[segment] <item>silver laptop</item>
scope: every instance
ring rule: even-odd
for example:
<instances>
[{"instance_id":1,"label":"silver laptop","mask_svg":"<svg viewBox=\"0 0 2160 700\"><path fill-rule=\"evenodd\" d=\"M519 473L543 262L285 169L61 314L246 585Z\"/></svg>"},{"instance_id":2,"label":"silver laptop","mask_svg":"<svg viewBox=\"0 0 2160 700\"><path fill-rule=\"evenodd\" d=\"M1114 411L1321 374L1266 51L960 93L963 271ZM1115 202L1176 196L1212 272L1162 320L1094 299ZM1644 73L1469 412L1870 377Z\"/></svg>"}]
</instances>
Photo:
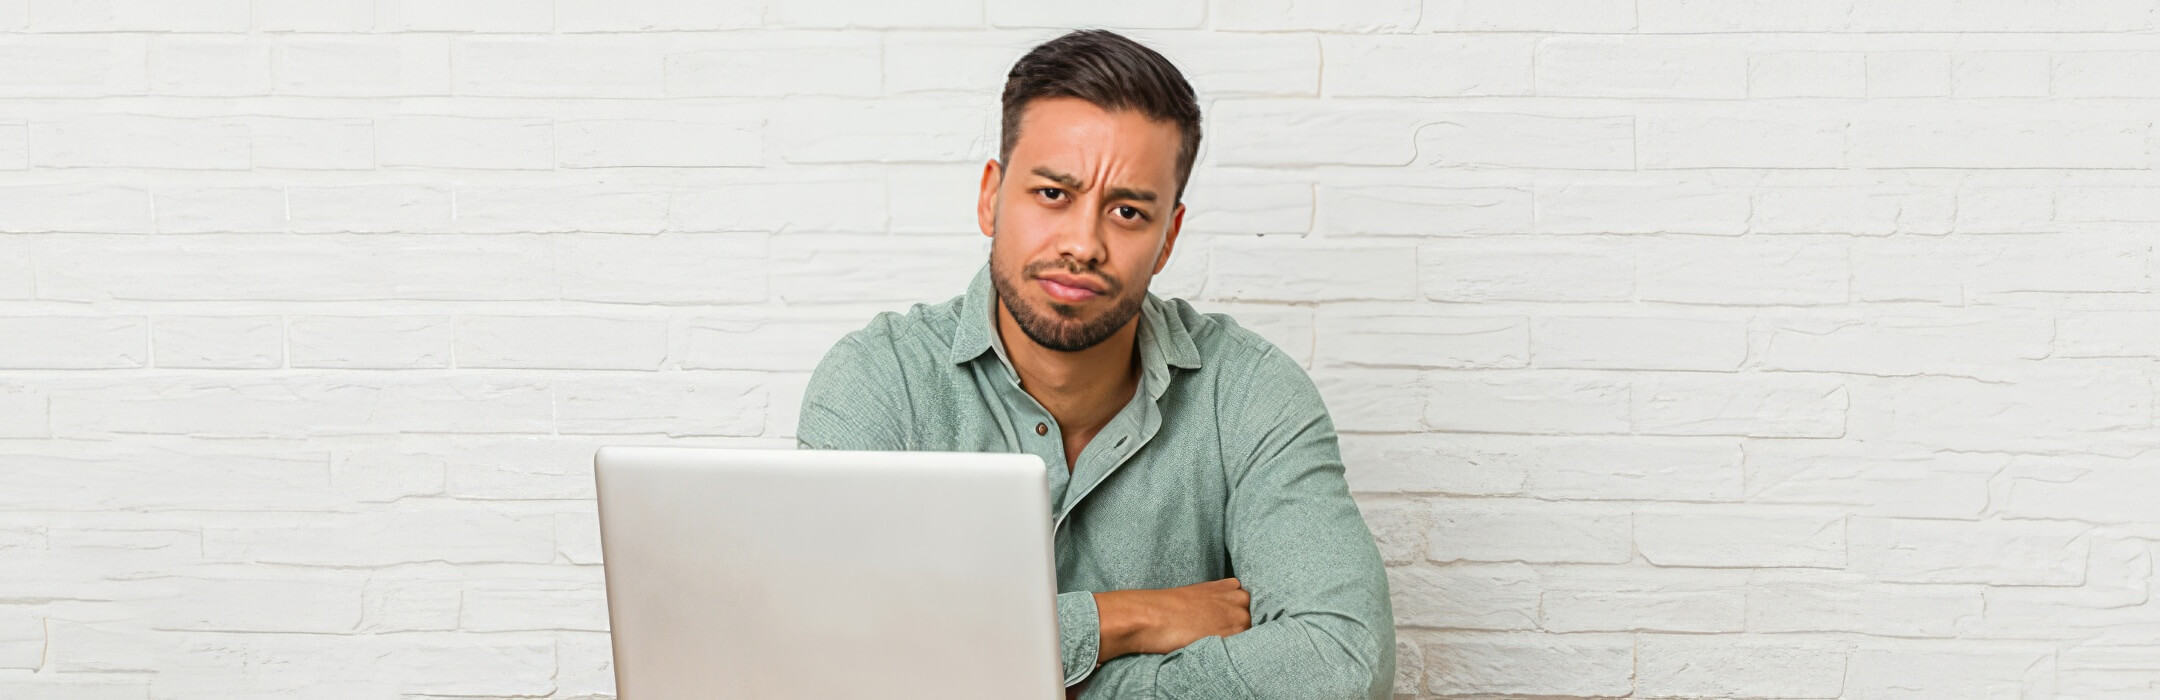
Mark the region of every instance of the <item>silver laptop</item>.
<instances>
[{"instance_id":1,"label":"silver laptop","mask_svg":"<svg viewBox=\"0 0 2160 700\"><path fill-rule=\"evenodd\" d=\"M618 695L625 700L705 699L952 698L1047 700L1063 697L1055 611L1051 526L1044 462L1030 454L812 451L610 446L595 455L602 548Z\"/></svg>"}]
</instances>

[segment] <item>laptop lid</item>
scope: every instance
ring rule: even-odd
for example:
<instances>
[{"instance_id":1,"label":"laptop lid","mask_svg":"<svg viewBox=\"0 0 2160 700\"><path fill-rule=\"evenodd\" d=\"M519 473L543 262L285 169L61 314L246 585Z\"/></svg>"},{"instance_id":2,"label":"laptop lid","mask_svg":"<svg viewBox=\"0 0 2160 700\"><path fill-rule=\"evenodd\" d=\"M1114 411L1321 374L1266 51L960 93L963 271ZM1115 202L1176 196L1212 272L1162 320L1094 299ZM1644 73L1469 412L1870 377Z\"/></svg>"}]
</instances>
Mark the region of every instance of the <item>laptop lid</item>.
<instances>
[{"instance_id":1,"label":"laptop lid","mask_svg":"<svg viewBox=\"0 0 2160 700\"><path fill-rule=\"evenodd\" d=\"M595 454L601 537L618 694L625 700L681 698L1063 698L1054 599L1055 581L1045 464L1026 454L812 451L610 446Z\"/></svg>"}]
</instances>

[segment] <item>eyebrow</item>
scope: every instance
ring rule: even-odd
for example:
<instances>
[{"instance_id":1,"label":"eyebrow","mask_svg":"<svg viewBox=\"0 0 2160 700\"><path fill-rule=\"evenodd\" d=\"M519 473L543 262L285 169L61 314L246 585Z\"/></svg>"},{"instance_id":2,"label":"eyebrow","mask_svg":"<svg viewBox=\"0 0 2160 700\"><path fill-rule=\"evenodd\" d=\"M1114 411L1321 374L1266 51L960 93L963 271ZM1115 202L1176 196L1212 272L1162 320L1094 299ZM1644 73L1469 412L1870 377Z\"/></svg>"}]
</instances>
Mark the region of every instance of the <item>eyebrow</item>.
<instances>
[{"instance_id":1,"label":"eyebrow","mask_svg":"<svg viewBox=\"0 0 2160 700\"><path fill-rule=\"evenodd\" d=\"M1075 176L1051 170L1045 166L1037 166L1030 171L1036 175L1077 191L1085 191L1083 183ZM1108 190L1107 195L1111 200L1125 199L1148 202L1158 201L1157 193L1149 190L1120 187L1113 187Z\"/></svg>"}]
</instances>

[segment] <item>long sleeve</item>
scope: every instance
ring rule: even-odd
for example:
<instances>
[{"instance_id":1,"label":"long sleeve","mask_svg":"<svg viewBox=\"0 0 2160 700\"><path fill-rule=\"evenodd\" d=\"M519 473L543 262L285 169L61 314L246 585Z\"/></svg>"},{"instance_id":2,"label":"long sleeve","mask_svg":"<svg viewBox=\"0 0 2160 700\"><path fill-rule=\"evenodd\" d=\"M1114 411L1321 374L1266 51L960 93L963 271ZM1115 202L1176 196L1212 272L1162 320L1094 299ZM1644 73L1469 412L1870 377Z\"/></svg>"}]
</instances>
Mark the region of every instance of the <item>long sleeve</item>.
<instances>
[{"instance_id":1,"label":"long sleeve","mask_svg":"<svg viewBox=\"0 0 2160 700\"><path fill-rule=\"evenodd\" d=\"M877 347L888 342L866 330L845 337L824 355L807 385L798 420L798 448L894 451L916 449L907 437L910 412L901 376L889 353L881 354ZM1099 618L1092 592L1074 591L1057 595L1055 601L1065 685L1069 687L1082 681L1095 669L1099 650Z\"/></svg>"},{"instance_id":2,"label":"long sleeve","mask_svg":"<svg viewBox=\"0 0 2160 700\"><path fill-rule=\"evenodd\" d=\"M1266 352L1240 386L1223 388L1220 404L1225 435L1240 434L1250 438L1225 445L1225 461L1247 458L1242 473L1236 472L1226 511L1227 545L1234 574L1251 596L1252 628L1236 635L1206 637L1168 654L1135 654L1112 659L1096 670L1083 698L1153 698L1186 700L1281 699L1289 700L1384 699L1391 696L1395 671L1393 617L1383 565L1376 543L1348 491L1332 424L1312 381L1287 356Z\"/></svg>"}]
</instances>

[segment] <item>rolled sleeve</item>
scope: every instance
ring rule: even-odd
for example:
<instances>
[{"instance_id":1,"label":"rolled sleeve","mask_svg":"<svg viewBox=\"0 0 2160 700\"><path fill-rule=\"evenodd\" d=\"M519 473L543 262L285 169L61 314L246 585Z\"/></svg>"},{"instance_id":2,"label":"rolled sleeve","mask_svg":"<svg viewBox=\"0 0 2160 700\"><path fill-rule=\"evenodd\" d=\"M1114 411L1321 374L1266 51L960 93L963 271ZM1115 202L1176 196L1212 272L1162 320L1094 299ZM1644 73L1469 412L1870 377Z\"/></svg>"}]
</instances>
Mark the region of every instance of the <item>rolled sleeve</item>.
<instances>
[{"instance_id":1,"label":"rolled sleeve","mask_svg":"<svg viewBox=\"0 0 2160 700\"><path fill-rule=\"evenodd\" d=\"M1061 655L1064 672L1064 686L1071 687L1087 679L1096 667L1099 654L1099 613L1093 591L1073 591L1058 594L1055 601L1060 633Z\"/></svg>"},{"instance_id":2,"label":"rolled sleeve","mask_svg":"<svg viewBox=\"0 0 2160 700\"><path fill-rule=\"evenodd\" d=\"M1269 352L1249 374L1249 381L1223 396L1224 430L1248 435L1226 459L1247 464L1236 476L1225 512L1227 544L1234 574L1250 595L1251 629L1230 637L1205 637L1169 654L1138 654L1111 659L1098 670L1084 698L1384 700L1392 695L1395 671L1393 618L1385 572L1376 543L1349 493L1331 421L1310 378L1279 352Z\"/></svg>"}]
</instances>

